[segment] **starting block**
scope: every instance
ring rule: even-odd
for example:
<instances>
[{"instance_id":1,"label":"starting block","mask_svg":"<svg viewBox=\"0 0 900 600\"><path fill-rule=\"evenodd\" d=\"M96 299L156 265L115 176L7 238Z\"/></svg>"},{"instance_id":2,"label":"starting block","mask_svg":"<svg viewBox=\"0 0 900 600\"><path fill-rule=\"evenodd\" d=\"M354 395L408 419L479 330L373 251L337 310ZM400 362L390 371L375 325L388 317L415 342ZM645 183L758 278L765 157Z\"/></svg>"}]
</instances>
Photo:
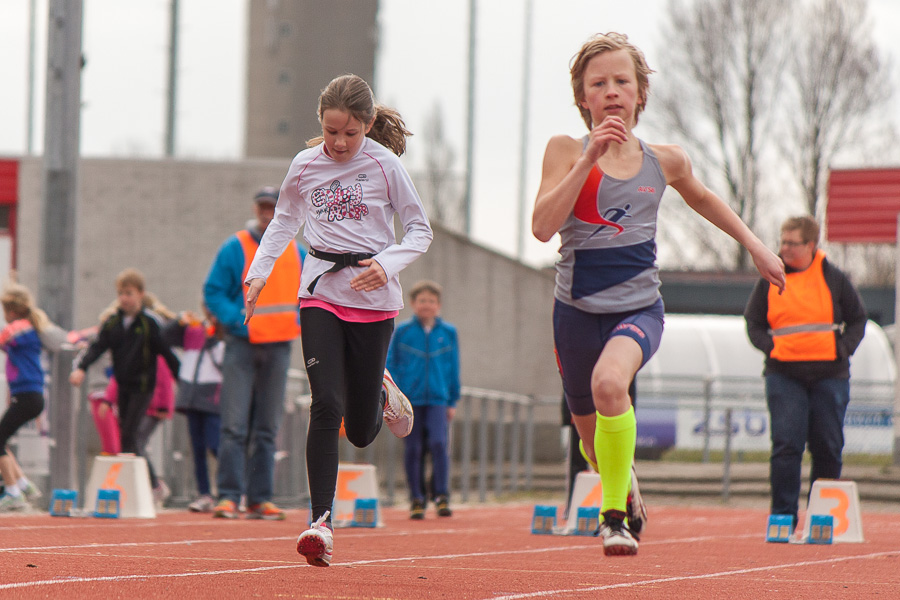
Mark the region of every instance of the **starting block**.
<instances>
[{"instance_id":1,"label":"starting block","mask_svg":"<svg viewBox=\"0 0 900 600\"><path fill-rule=\"evenodd\" d=\"M116 490L119 494L119 516L123 518L156 518L156 513L149 478L149 471L144 457L132 455L116 455L95 457L85 493L84 511L94 511L98 504L100 490Z\"/></svg>"},{"instance_id":2,"label":"starting block","mask_svg":"<svg viewBox=\"0 0 900 600\"><path fill-rule=\"evenodd\" d=\"M771 514L768 519L766 538L766 542L787 543L790 541L790 537L793 531L793 519L792 515L778 514Z\"/></svg>"},{"instance_id":3,"label":"starting block","mask_svg":"<svg viewBox=\"0 0 900 600\"><path fill-rule=\"evenodd\" d=\"M810 515L810 532L808 540L808 544L831 544L833 541L833 517L830 515Z\"/></svg>"},{"instance_id":4,"label":"starting block","mask_svg":"<svg viewBox=\"0 0 900 600\"><path fill-rule=\"evenodd\" d=\"M592 471L582 471L577 474L572 493L568 518L565 526L560 533L567 535L577 534L578 528L578 521L582 508L596 508L599 515L599 510L602 505L602 486L599 474Z\"/></svg>"},{"instance_id":5,"label":"starting block","mask_svg":"<svg viewBox=\"0 0 900 600\"><path fill-rule=\"evenodd\" d=\"M363 527L372 528L376 527L378 520L378 500L375 498L359 498L355 500L354 511L354 515L350 525L352 527Z\"/></svg>"},{"instance_id":6,"label":"starting block","mask_svg":"<svg viewBox=\"0 0 900 600\"><path fill-rule=\"evenodd\" d=\"M577 508L577 520L574 534L584 536L594 536L598 529L600 516L599 507L582 507Z\"/></svg>"},{"instance_id":7,"label":"starting block","mask_svg":"<svg viewBox=\"0 0 900 600\"><path fill-rule=\"evenodd\" d=\"M811 534L813 519L817 516L832 516L832 539L833 543L844 542L864 542L859 497L856 482L848 480L839 480L819 479L814 482L812 487L803 530L798 543L824 543L811 541Z\"/></svg>"},{"instance_id":8,"label":"starting block","mask_svg":"<svg viewBox=\"0 0 900 600\"><path fill-rule=\"evenodd\" d=\"M352 526L355 518L357 499L378 499L378 488L376 470L375 465L369 464L339 463L337 483L331 516L334 527L343 527ZM384 527L380 511L376 511L375 525L367 525L373 527Z\"/></svg>"},{"instance_id":9,"label":"starting block","mask_svg":"<svg viewBox=\"0 0 900 600\"><path fill-rule=\"evenodd\" d=\"M557 508L555 506L543 505L536 505L534 509L531 534L553 534L556 523Z\"/></svg>"},{"instance_id":10,"label":"starting block","mask_svg":"<svg viewBox=\"0 0 900 600\"><path fill-rule=\"evenodd\" d=\"M50 516L71 516L73 509L76 509L78 494L77 490L61 489L53 489L50 504Z\"/></svg>"},{"instance_id":11,"label":"starting block","mask_svg":"<svg viewBox=\"0 0 900 600\"><path fill-rule=\"evenodd\" d=\"M120 514L120 494L119 490L100 489L97 493L96 507L93 516L101 518L118 518Z\"/></svg>"}]
</instances>

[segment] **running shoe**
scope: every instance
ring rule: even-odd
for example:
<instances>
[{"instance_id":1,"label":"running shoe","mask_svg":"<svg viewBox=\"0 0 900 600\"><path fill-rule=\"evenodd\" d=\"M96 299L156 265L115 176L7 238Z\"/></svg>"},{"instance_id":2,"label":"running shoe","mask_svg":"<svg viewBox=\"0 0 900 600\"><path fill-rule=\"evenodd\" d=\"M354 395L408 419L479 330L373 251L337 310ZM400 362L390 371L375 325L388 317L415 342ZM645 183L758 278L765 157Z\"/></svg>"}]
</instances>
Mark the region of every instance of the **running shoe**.
<instances>
[{"instance_id":1,"label":"running shoe","mask_svg":"<svg viewBox=\"0 0 900 600\"><path fill-rule=\"evenodd\" d=\"M639 489L638 481L634 465L632 463L631 472L631 489L628 495L626 508L627 512L627 520L629 528L634 534L640 534L643 530L648 520L648 516L647 509Z\"/></svg>"},{"instance_id":2,"label":"running shoe","mask_svg":"<svg viewBox=\"0 0 900 600\"><path fill-rule=\"evenodd\" d=\"M0 499L0 513L7 512L13 512L24 511L29 508L29 505L24 496L25 495L12 496L9 494L4 494Z\"/></svg>"},{"instance_id":3,"label":"running shoe","mask_svg":"<svg viewBox=\"0 0 900 600\"><path fill-rule=\"evenodd\" d=\"M27 500L31 502L42 497L42 492L32 481L28 480L24 488L22 488L22 492Z\"/></svg>"},{"instance_id":4,"label":"running shoe","mask_svg":"<svg viewBox=\"0 0 900 600\"><path fill-rule=\"evenodd\" d=\"M620 511L608 510L603 515L603 520L598 529L598 534L603 540L604 555L609 556L619 556L636 555L638 550L638 537L629 529L625 523L626 514Z\"/></svg>"},{"instance_id":5,"label":"running shoe","mask_svg":"<svg viewBox=\"0 0 900 600\"><path fill-rule=\"evenodd\" d=\"M435 501L438 516L443 517L448 517L452 516L452 511L449 506L449 498L445 495L441 495L436 498Z\"/></svg>"},{"instance_id":6,"label":"running shoe","mask_svg":"<svg viewBox=\"0 0 900 600\"><path fill-rule=\"evenodd\" d=\"M249 506L246 517L248 519L279 520L284 520L286 516L285 512L281 509L277 507L274 503L268 501Z\"/></svg>"},{"instance_id":7,"label":"running shoe","mask_svg":"<svg viewBox=\"0 0 900 600\"><path fill-rule=\"evenodd\" d=\"M412 406L407 398L394 382L387 370L384 370L383 387L386 398L383 414L384 420L390 430L396 437L401 438L408 436L412 429L414 418Z\"/></svg>"},{"instance_id":8,"label":"running shoe","mask_svg":"<svg viewBox=\"0 0 900 600\"><path fill-rule=\"evenodd\" d=\"M189 511L206 513L214 511L215 502L210 495L201 495L188 505Z\"/></svg>"},{"instance_id":9,"label":"running shoe","mask_svg":"<svg viewBox=\"0 0 900 600\"><path fill-rule=\"evenodd\" d=\"M152 489L152 495L155 503L158 509L161 509L166 501L171 495L171 491L167 484L162 479L158 479L157 486Z\"/></svg>"},{"instance_id":10,"label":"running shoe","mask_svg":"<svg viewBox=\"0 0 900 600\"><path fill-rule=\"evenodd\" d=\"M218 502L213 511L213 518L217 518L234 519L238 518L238 509L235 502L227 499L223 499Z\"/></svg>"},{"instance_id":11,"label":"running shoe","mask_svg":"<svg viewBox=\"0 0 900 600\"><path fill-rule=\"evenodd\" d=\"M425 518L425 504L423 500L414 500L411 504L410 519L417 520L421 520Z\"/></svg>"},{"instance_id":12,"label":"running shoe","mask_svg":"<svg viewBox=\"0 0 900 600\"><path fill-rule=\"evenodd\" d=\"M318 518L312 526L298 537L297 546L297 551L306 558L307 562L312 566L325 567L330 566L333 554L333 533L330 523L325 522L331 511L327 511Z\"/></svg>"}]
</instances>

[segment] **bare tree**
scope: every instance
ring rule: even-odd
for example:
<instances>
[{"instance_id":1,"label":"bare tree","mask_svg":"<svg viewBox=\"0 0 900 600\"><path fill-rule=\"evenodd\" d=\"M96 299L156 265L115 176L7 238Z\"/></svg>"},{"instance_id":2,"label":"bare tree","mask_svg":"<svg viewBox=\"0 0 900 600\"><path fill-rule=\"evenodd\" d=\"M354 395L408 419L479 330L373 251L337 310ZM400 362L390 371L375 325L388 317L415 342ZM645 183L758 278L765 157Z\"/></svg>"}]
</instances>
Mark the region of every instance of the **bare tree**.
<instances>
[{"instance_id":1,"label":"bare tree","mask_svg":"<svg viewBox=\"0 0 900 600\"><path fill-rule=\"evenodd\" d=\"M667 24L661 35L661 80L656 92L659 113L667 134L675 136L693 158L696 170L732 207L752 229L756 223L760 206L759 189L762 158L774 127L772 108L786 57L786 45L775 42L786 36L788 2L783 0L671 0L668 7ZM728 246L721 236L709 236L709 228L700 226L693 221L694 239L712 255L718 257L719 267L736 267L744 271L753 266L745 249L735 243ZM687 225L691 219L678 219Z\"/></svg>"},{"instance_id":2,"label":"bare tree","mask_svg":"<svg viewBox=\"0 0 900 600\"><path fill-rule=\"evenodd\" d=\"M792 109L787 125L790 135L784 136L786 150L803 193L806 209L823 222L826 202L826 184L829 167L841 148L860 148L874 135L873 126L879 129L878 135L884 133L886 124L879 111L892 95L889 65L882 59L871 37L871 25L868 21L866 0L815 0L803 13L803 27L795 28L795 49L788 67L796 97L789 105Z\"/></svg>"},{"instance_id":3,"label":"bare tree","mask_svg":"<svg viewBox=\"0 0 900 600\"><path fill-rule=\"evenodd\" d=\"M462 199L459 188L459 175L453 172L452 167L455 157L455 153L445 136L443 112L439 103L435 103L429 113L423 129L424 145L424 169L423 176L425 184L424 197L426 205L429 209L430 218L450 228L456 228L462 223L456 223L461 219Z\"/></svg>"},{"instance_id":4,"label":"bare tree","mask_svg":"<svg viewBox=\"0 0 900 600\"><path fill-rule=\"evenodd\" d=\"M722 196L753 230L772 232L787 214L806 210L824 222L825 184L830 166L840 159L858 165L877 157L896 156L897 129L881 110L893 96L888 63L878 55L867 18L867 0L670 0L665 28L661 35L660 71L647 121L664 129L666 137L681 143L692 157L697 174ZM667 211L667 220L680 223L674 232L661 230L660 242L679 246L680 256L702 258L697 264L709 264L711 257L720 257L715 267L751 268L747 251L713 232L715 228L687 215L686 208L677 205Z\"/></svg>"}]
</instances>

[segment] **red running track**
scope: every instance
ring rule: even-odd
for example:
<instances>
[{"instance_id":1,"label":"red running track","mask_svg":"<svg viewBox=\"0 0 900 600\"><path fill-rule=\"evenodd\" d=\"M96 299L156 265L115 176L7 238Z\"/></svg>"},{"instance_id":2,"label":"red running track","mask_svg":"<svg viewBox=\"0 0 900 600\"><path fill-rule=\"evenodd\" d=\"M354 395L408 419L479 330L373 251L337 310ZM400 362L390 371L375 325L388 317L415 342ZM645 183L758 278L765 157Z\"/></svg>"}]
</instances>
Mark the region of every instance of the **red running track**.
<instances>
[{"instance_id":1,"label":"red running track","mask_svg":"<svg viewBox=\"0 0 900 600\"><path fill-rule=\"evenodd\" d=\"M825 546L765 543L766 512L762 510L713 507L651 506L650 520L636 557L604 557L598 538L530 534L532 505L457 506L453 517L439 519L430 511L425 521L410 521L404 509L385 509L385 528L336 530L334 564L329 569L309 567L295 551L295 539L305 525L306 511L289 511L286 522L212 520L211 516L168 511L153 519L106 520L51 517L45 514L0 516L0 598L130 599L153 598L183 599L262 598L418 600L425 599L482 600L610 598L711 598L750 599L773 597L784 599L900 598L900 513L863 513L864 542Z\"/></svg>"}]
</instances>

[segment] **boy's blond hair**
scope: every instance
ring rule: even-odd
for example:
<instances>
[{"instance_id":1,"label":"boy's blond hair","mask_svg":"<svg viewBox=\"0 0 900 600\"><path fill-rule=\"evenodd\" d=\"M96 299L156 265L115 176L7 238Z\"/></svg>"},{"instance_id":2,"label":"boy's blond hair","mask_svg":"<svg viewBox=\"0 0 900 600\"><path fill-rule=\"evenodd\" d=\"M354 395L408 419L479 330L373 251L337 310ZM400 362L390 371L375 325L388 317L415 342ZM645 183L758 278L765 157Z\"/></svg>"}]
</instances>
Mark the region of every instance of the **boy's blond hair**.
<instances>
[{"instance_id":1,"label":"boy's blond hair","mask_svg":"<svg viewBox=\"0 0 900 600\"><path fill-rule=\"evenodd\" d=\"M633 63L637 80L639 102L635 108L634 123L638 123L640 113L646 108L649 92L649 75L654 72L648 66L642 51L629 41L627 35L614 32L603 34L594 34L570 60L570 73L575 102L588 129L592 129L594 125L589 110L580 104L585 100L584 85L584 72L591 59L603 53L620 50L627 51Z\"/></svg>"},{"instance_id":2,"label":"boy's blond hair","mask_svg":"<svg viewBox=\"0 0 900 600\"><path fill-rule=\"evenodd\" d=\"M138 270L134 268L127 268L119 273L116 278L115 283L117 291L118 291L125 287L133 287L140 292L145 292L145 279L143 274Z\"/></svg>"},{"instance_id":3,"label":"boy's blond hair","mask_svg":"<svg viewBox=\"0 0 900 600\"><path fill-rule=\"evenodd\" d=\"M409 293L410 299L411 301L415 301L416 297L423 292L429 292L436 296L439 302L441 300L442 288L438 283L430 280L420 280L414 284Z\"/></svg>"}]
</instances>

